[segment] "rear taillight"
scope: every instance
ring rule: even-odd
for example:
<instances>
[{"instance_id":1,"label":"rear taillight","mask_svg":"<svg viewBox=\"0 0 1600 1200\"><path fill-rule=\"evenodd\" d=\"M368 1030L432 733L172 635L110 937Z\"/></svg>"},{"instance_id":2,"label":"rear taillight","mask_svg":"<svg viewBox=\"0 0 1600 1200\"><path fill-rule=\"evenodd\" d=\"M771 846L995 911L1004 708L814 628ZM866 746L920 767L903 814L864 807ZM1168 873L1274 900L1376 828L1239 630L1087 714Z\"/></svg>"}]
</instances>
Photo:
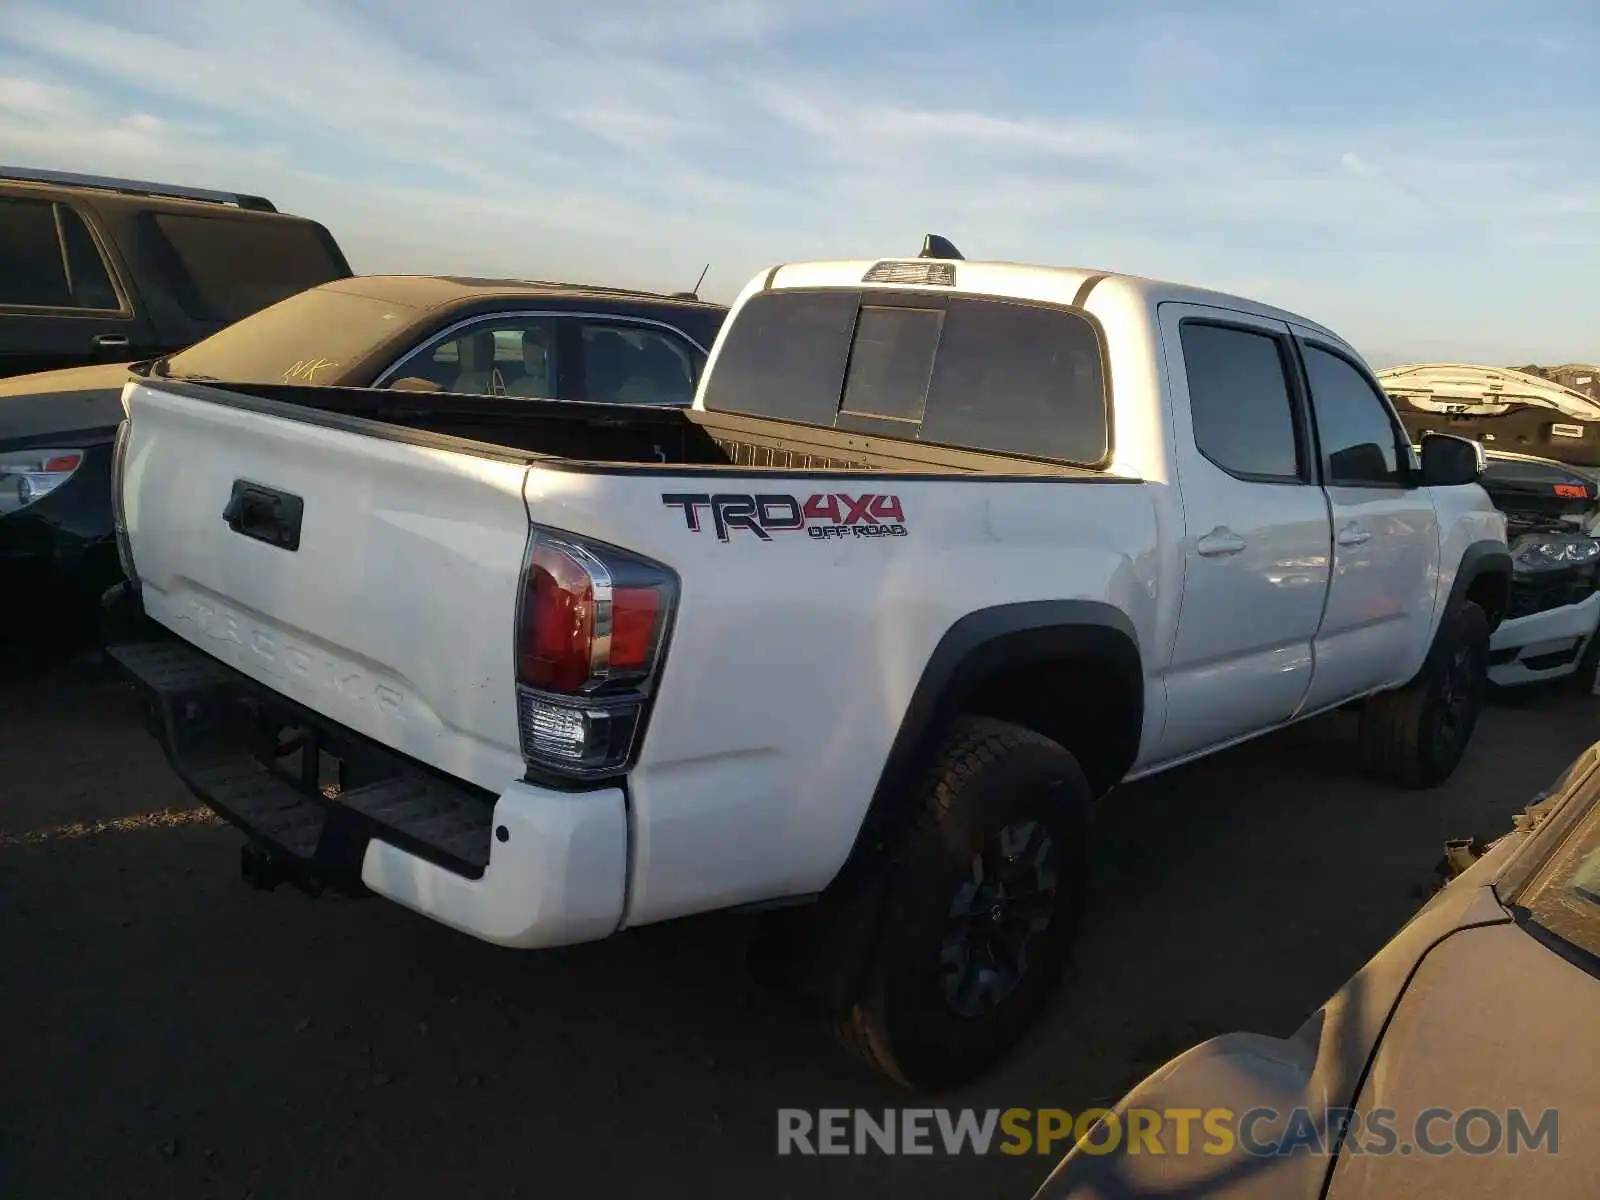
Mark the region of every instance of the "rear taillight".
<instances>
[{"instance_id":1,"label":"rear taillight","mask_svg":"<svg viewBox=\"0 0 1600 1200\"><path fill-rule=\"evenodd\" d=\"M519 733L528 765L577 776L603 775L626 767L638 743L676 601L677 580L667 568L615 548L536 528L531 534L524 569L517 635Z\"/></svg>"}]
</instances>

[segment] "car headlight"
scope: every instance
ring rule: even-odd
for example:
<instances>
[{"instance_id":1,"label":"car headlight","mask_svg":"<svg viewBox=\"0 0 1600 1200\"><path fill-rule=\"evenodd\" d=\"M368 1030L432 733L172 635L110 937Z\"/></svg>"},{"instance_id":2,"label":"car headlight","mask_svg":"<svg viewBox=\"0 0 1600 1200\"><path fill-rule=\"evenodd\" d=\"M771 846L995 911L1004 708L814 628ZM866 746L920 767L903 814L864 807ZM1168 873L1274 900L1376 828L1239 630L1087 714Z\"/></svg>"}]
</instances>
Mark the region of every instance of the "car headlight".
<instances>
[{"instance_id":1,"label":"car headlight","mask_svg":"<svg viewBox=\"0 0 1600 1200\"><path fill-rule=\"evenodd\" d=\"M84 453L77 449L31 449L20 451L0 452L0 516L25 509L59 487L72 477L83 461Z\"/></svg>"},{"instance_id":2,"label":"car headlight","mask_svg":"<svg viewBox=\"0 0 1600 1200\"><path fill-rule=\"evenodd\" d=\"M1586 537L1565 538L1535 537L1518 546L1513 555L1515 568L1526 573L1561 569L1585 565L1600 559L1600 540Z\"/></svg>"}]
</instances>

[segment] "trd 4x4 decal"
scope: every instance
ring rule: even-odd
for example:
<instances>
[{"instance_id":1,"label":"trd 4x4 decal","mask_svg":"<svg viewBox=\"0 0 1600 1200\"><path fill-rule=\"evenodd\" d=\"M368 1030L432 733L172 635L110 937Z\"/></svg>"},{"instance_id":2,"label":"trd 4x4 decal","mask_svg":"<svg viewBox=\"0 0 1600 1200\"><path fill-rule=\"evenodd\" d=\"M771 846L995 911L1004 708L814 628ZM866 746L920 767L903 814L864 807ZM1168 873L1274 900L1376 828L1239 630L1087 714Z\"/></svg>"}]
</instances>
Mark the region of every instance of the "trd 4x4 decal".
<instances>
[{"instance_id":1,"label":"trd 4x4 decal","mask_svg":"<svg viewBox=\"0 0 1600 1200\"><path fill-rule=\"evenodd\" d=\"M763 541L770 541L772 534L804 530L811 539L890 537L906 536L907 530L901 501L897 496L866 493L854 496L841 493L811 495L804 499L788 494L707 494L671 493L662 495L663 503L684 513L687 528L694 533L702 530L704 516L709 513L711 526L720 541L728 542L733 530L746 530Z\"/></svg>"}]
</instances>

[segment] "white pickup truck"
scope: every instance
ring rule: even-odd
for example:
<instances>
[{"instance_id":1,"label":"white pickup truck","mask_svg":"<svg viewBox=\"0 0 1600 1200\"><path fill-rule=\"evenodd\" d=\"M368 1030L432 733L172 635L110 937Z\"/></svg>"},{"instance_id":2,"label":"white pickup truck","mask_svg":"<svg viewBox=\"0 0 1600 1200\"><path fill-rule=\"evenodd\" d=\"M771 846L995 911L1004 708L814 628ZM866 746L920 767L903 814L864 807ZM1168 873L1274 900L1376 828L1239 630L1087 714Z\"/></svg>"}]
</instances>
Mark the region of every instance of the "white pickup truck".
<instances>
[{"instance_id":1,"label":"white pickup truck","mask_svg":"<svg viewBox=\"0 0 1600 1200\"><path fill-rule=\"evenodd\" d=\"M905 1085L937 1089L979 1074L1024 1036L1061 972L1084 897L1091 804L1111 787L1356 701L1365 761L1406 787L1438 785L1457 765L1479 712L1490 631L1505 610L1510 569L1502 518L1476 483L1482 452L1470 441L1433 435L1415 453L1369 370L1344 340L1301 317L1233 296L1109 273L962 260L950 248L917 258L782 265L751 281L722 329L690 410L177 380L156 364L128 382L116 469L119 536L130 584L106 599L118 659L147 690L169 760L195 794L249 834L248 875L380 894L455 929L508 947L551 947L710 909L771 908L754 958L806 987L864 1059Z\"/></svg>"}]
</instances>

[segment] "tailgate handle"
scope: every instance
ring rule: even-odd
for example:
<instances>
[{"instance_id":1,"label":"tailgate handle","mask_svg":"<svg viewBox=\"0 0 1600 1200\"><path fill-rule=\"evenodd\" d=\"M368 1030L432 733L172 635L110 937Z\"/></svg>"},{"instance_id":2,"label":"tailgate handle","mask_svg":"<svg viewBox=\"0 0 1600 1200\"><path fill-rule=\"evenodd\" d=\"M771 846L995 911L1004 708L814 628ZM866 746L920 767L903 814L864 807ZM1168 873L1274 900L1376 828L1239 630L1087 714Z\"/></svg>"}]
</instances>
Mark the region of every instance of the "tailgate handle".
<instances>
[{"instance_id":1,"label":"tailgate handle","mask_svg":"<svg viewBox=\"0 0 1600 1200\"><path fill-rule=\"evenodd\" d=\"M293 552L299 548L303 509L303 498L244 480L234 480L230 498L222 514L223 521L236 533Z\"/></svg>"}]
</instances>

